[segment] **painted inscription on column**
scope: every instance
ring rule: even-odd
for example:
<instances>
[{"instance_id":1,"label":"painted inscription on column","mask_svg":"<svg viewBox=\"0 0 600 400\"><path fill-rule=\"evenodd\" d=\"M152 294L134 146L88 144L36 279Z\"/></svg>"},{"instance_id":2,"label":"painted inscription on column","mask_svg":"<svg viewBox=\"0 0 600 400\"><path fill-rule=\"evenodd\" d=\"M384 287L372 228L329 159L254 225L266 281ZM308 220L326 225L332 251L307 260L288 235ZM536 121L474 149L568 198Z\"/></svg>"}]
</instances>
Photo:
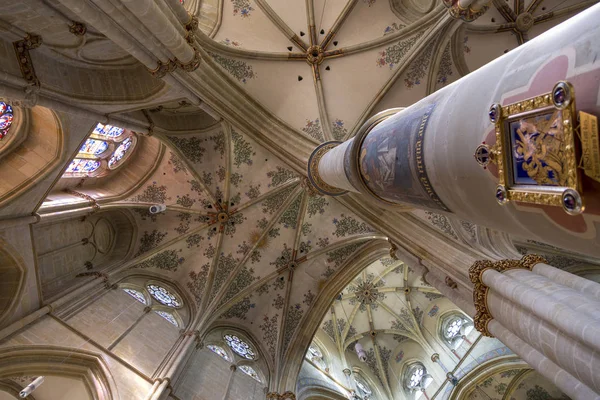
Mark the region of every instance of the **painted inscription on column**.
<instances>
[{"instance_id":1,"label":"painted inscription on column","mask_svg":"<svg viewBox=\"0 0 600 400\"><path fill-rule=\"evenodd\" d=\"M362 177L370 190L381 198L394 203L408 203L446 211L450 211L436 194L429 180L426 169L423 143L429 119L436 105L428 105L414 110L410 109L402 112L389 120L375 127L365 138L361 145L360 158L360 168Z\"/></svg>"}]
</instances>

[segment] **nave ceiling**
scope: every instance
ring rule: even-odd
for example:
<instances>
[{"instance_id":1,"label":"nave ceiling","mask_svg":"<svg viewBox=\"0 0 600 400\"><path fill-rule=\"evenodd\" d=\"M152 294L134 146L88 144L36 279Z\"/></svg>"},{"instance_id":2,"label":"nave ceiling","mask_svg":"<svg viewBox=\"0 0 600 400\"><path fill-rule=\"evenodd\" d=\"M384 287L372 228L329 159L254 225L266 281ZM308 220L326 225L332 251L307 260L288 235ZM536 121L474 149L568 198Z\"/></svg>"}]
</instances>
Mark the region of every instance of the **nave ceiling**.
<instances>
[{"instance_id":1,"label":"nave ceiling","mask_svg":"<svg viewBox=\"0 0 600 400\"><path fill-rule=\"evenodd\" d=\"M298 152L296 161L281 156L275 146L264 147L264 142L272 139L269 131L248 132L225 120L218 121L182 98L180 93L154 78L131 55L90 26L82 37L69 32L64 18L75 21L78 17L59 2L28 0L19 5L0 6L2 27L13 42L29 32L43 36L43 46L31 52L42 89L60 98L79 99L83 108L96 108L137 124L151 124L157 129L152 136L141 135L139 146L124 168L105 178L79 180L69 179L48 179L49 199L63 201L61 210L88 205L89 201L63 193L66 187L92 197L100 206L100 215L110 208L124 214L133 227L131 247L122 250L126 262L119 266L121 275L147 273L173 282L183 291L202 329L229 324L245 328L261 346L271 370L284 376L287 359L301 357L322 316L330 312L328 302L355 276L356 288L370 279L367 273L356 275L363 267L389 251L388 235L345 206L343 200L315 195L297 165L305 163L306 154ZM446 8L436 1L339 0L296 2L288 7L264 0L225 0L218 3L215 21L205 18L197 39L212 61L248 102L261 104L268 112L256 118L285 124L290 141L300 140L314 147L322 141L350 139L364 121L378 111L411 104L530 39L594 2L586 1L495 1L484 16L470 24L450 18ZM382 332L378 339L392 347L395 331L387 314L414 310L413 300L424 308L429 293L437 293L399 262L380 266L392 304L362 311L346 288L332 309L349 316L348 324L362 337L372 330ZM61 167L63 171L93 126L88 120L70 121L60 113L58 118L66 128ZM311 44L325 44L322 62L307 63L306 51ZM535 23L526 33L516 28L516 20L525 10L532 13ZM34 212L45 192L40 188L19 209ZM3 71L19 76L19 67L15 60L0 65ZM147 211L151 204L167 204L167 211L153 216ZM416 326L402 328L405 336L420 341ZM135 164L145 156L147 164L141 172L132 172ZM78 87L71 78L78 70L83 81ZM58 210L48 202L40 210L48 213ZM415 213L416 219L431 220L432 216ZM52 296L65 290L66 286L52 289ZM188 6L206 10L191 0ZM7 43L5 53L13 51Z\"/></svg>"}]
</instances>

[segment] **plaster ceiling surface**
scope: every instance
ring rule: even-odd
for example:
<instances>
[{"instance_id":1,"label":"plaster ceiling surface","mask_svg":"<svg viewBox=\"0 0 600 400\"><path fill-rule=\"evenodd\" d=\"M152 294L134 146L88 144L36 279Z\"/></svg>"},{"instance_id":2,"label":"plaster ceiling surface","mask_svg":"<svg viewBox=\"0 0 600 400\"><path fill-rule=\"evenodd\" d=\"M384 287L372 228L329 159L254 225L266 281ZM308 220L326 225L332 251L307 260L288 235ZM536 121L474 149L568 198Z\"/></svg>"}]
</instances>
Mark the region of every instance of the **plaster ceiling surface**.
<instances>
[{"instance_id":1,"label":"plaster ceiling surface","mask_svg":"<svg viewBox=\"0 0 600 400\"><path fill-rule=\"evenodd\" d=\"M283 5L267 0L227 0L223 2L222 21L212 40L220 44L212 54L213 60L256 100L300 133L319 142L348 139L368 117L378 111L394 107L407 106L489 62L596 2L587 0L492 0L489 11L471 23L451 18L441 2L404 0L313 0ZM315 64L307 61L308 48L313 45L323 51L323 59Z\"/></svg>"},{"instance_id":2,"label":"plaster ceiling surface","mask_svg":"<svg viewBox=\"0 0 600 400\"><path fill-rule=\"evenodd\" d=\"M329 313L325 317L320 326L341 353L346 352L346 357L350 363L354 362L355 343L360 342L367 354L366 365L356 362L372 373L378 386L386 393L393 393L398 384L398 377L394 367L401 359L394 362L399 346L410 341L417 343L426 354L431 354L431 348L425 337L425 318L434 318L439 308L435 300L444 298L439 292L424 281L422 277L402 262L385 257L370 265L349 284L334 301Z\"/></svg>"},{"instance_id":3,"label":"plaster ceiling surface","mask_svg":"<svg viewBox=\"0 0 600 400\"><path fill-rule=\"evenodd\" d=\"M169 146L161 162L150 178L128 197L117 202L120 206L132 208L138 229L138 238L134 252L133 273L149 271L176 282L187 291L206 326L219 322L239 324L263 344L273 365L277 364L289 350L292 340L308 316L319 292L367 244L377 242L387 248L387 239L333 199L314 194L303 177L289 169L284 163L245 134L224 121L196 133L160 135L160 139ZM151 215L146 207L151 203L167 204L167 212Z\"/></svg>"}]
</instances>

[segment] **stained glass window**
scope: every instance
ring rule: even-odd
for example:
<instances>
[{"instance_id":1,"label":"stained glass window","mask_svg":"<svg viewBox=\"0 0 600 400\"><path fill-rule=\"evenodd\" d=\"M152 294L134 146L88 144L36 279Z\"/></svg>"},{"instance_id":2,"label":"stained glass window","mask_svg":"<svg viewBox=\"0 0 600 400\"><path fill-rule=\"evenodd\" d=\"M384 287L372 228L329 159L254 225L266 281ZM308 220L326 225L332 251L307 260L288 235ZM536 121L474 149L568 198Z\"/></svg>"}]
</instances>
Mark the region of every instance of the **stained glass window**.
<instances>
[{"instance_id":1,"label":"stained glass window","mask_svg":"<svg viewBox=\"0 0 600 400\"><path fill-rule=\"evenodd\" d=\"M0 102L0 140L5 137L8 132L13 120L13 112L12 107L8 104L4 102Z\"/></svg>"},{"instance_id":2,"label":"stained glass window","mask_svg":"<svg viewBox=\"0 0 600 400\"><path fill-rule=\"evenodd\" d=\"M137 300L143 304L147 305L145 297L142 293L138 291L133 289L125 288L124 291Z\"/></svg>"},{"instance_id":3,"label":"stained glass window","mask_svg":"<svg viewBox=\"0 0 600 400\"><path fill-rule=\"evenodd\" d=\"M175 318L171 313L163 311L155 311L156 313L172 324L177 327L178 327L178 324Z\"/></svg>"},{"instance_id":4,"label":"stained glass window","mask_svg":"<svg viewBox=\"0 0 600 400\"><path fill-rule=\"evenodd\" d=\"M96 160L90 160L75 158L70 164L68 168L66 169L65 173L90 173L96 171L100 166L100 161Z\"/></svg>"},{"instance_id":5,"label":"stained glass window","mask_svg":"<svg viewBox=\"0 0 600 400\"><path fill-rule=\"evenodd\" d=\"M242 357L252 360L255 359L256 354L249 344L244 341L237 336L236 335L226 334L224 338L229 347L236 353Z\"/></svg>"},{"instance_id":6,"label":"stained glass window","mask_svg":"<svg viewBox=\"0 0 600 400\"><path fill-rule=\"evenodd\" d=\"M85 143L82 146L79 152L84 154L91 155L99 155L108 149L108 143L104 141L100 140L92 139L87 139Z\"/></svg>"},{"instance_id":7,"label":"stained glass window","mask_svg":"<svg viewBox=\"0 0 600 400\"><path fill-rule=\"evenodd\" d=\"M180 307L181 305L180 301L171 293L165 288L161 286L153 284L149 284L147 287L152 297L162 304L171 307Z\"/></svg>"},{"instance_id":8,"label":"stained glass window","mask_svg":"<svg viewBox=\"0 0 600 400\"><path fill-rule=\"evenodd\" d=\"M108 163L108 166L111 168L115 166L118 162L122 160L125 155L131 147L133 141L131 137L128 137L119 145L113 154Z\"/></svg>"},{"instance_id":9,"label":"stained glass window","mask_svg":"<svg viewBox=\"0 0 600 400\"><path fill-rule=\"evenodd\" d=\"M412 364L407 371L407 375L405 375L405 384L406 388L414 390L420 388L421 388L421 381L426 372L425 368L422 364L417 362Z\"/></svg>"},{"instance_id":10,"label":"stained glass window","mask_svg":"<svg viewBox=\"0 0 600 400\"><path fill-rule=\"evenodd\" d=\"M446 337L450 339L454 337L459 334L463 321L461 318L454 318L448 325L446 329L446 334L445 332Z\"/></svg>"},{"instance_id":11,"label":"stained glass window","mask_svg":"<svg viewBox=\"0 0 600 400\"><path fill-rule=\"evenodd\" d=\"M207 345L207 346L209 349L223 358L228 361L231 361L229 356L223 348L219 346L215 345Z\"/></svg>"},{"instance_id":12,"label":"stained glass window","mask_svg":"<svg viewBox=\"0 0 600 400\"><path fill-rule=\"evenodd\" d=\"M261 381L258 375L254 369L251 366L243 365L239 367L241 371L248 375L259 382L261 382Z\"/></svg>"},{"instance_id":13,"label":"stained glass window","mask_svg":"<svg viewBox=\"0 0 600 400\"><path fill-rule=\"evenodd\" d=\"M106 125L99 123L98 123L93 132L93 134L109 137L114 138L118 137L123 134L124 130L123 128L115 127L111 125Z\"/></svg>"},{"instance_id":14,"label":"stained glass window","mask_svg":"<svg viewBox=\"0 0 600 400\"><path fill-rule=\"evenodd\" d=\"M326 364L323 358L323 356L321 351L314 343L310 345L308 350L306 354L306 358L310 360L316 365L323 370L326 368Z\"/></svg>"},{"instance_id":15,"label":"stained glass window","mask_svg":"<svg viewBox=\"0 0 600 400\"><path fill-rule=\"evenodd\" d=\"M360 394L363 399L368 399L370 395L371 397L372 391L370 387L366 381L356 372L353 375L357 388Z\"/></svg>"}]
</instances>

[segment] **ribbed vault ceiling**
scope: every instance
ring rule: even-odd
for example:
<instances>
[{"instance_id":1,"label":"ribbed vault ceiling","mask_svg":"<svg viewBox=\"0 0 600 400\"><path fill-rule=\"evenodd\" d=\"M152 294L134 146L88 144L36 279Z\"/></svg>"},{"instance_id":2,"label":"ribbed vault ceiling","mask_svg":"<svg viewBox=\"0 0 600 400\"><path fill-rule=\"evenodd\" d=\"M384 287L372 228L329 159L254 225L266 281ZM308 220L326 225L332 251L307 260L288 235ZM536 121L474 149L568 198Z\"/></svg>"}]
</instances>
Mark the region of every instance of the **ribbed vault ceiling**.
<instances>
[{"instance_id":1,"label":"ribbed vault ceiling","mask_svg":"<svg viewBox=\"0 0 600 400\"><path fill-rule=\"evenodd\" d=\"M132 207L139 230L132 269L149 271L178 282L188 292L204 328L218 322L241 325L263 344L271 365L277 370L296 333L301 327L322 287L328 284L344 266L353 261L351 256L373 241L388 246L385 238L333 199L317 196L308 189L302 177L288 169L283 162L245 135L224 122L200 132L159 137L170 146L153 176L132 195L119 203L123 206ZM166 213L151 215L146 208L155 203L168 205Z\"/></svg>"},{"instance_id":2,"label":"ribbed vault ceiling","mask_svg":"<svg viewBox=\"0 0 600 400\"><path fill-rule=\"evenodd\" d=\"M330 310L321 323L322 328L341 354L347 351L347 356L355 351L354 346L357 340L367 353L367 361L364 367L373 373L384 392L392 399L397 379L390 370L391 357L396 355L398 345L410 340L416 342L422 350L425 358L434 352L424 335L423 320L433 305L433 301L443 297L438 291L427 284L422 277L402 262L386 257L371 264L347 286L333 303Z\"/></svg>"},{"instance_id":3,"label":"ribbed vault ceiling","mask_svg":"<svg viewBox=\"0 0 600 400\"><path fill-rule=\"evenodd\" d=\"M203 45L210 50L214 61L257 101L263 104L279 118L303 134L319 142L327 140L342 140L350 138L369 115L384 109L409 105L474 70L536 36L596 1L572 0L494 0L491 8L472 24L451 18L442 2L407 0L310 0L288 4L265 0L224 0L222 4L221 23L200 38ZM307 56L317 58L318 62L307 62Z\"/></svg>"}]
</instances>

